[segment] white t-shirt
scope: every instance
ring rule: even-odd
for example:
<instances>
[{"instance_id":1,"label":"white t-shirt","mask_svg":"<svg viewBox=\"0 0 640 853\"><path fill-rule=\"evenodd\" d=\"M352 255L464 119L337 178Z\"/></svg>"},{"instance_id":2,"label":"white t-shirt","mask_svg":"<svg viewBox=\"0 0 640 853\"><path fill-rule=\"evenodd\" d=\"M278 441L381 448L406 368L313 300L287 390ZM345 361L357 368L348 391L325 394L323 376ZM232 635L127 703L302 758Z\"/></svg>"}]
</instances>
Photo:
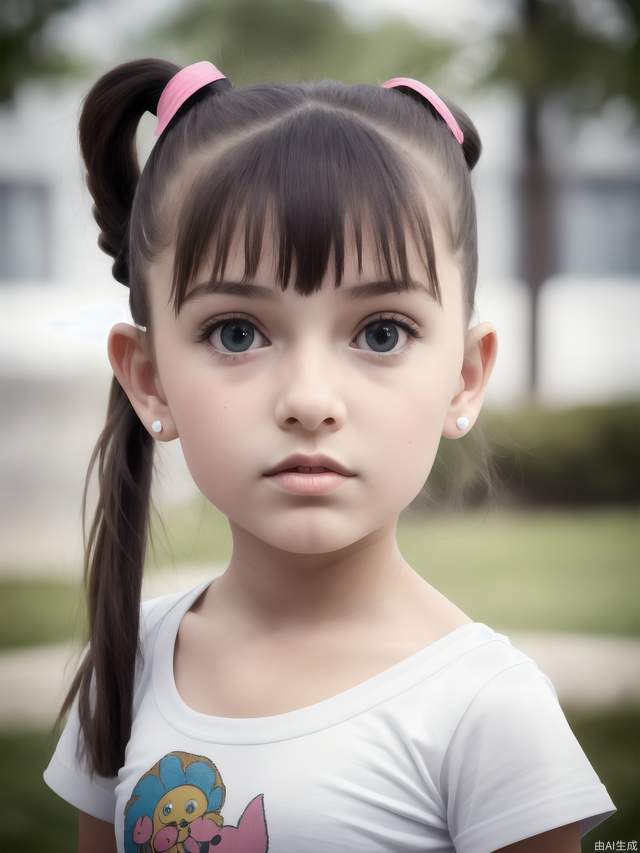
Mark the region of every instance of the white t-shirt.
<instances>
[{"instance_id":1,"label":"white t-shirt","mask_svg":"<svg viewBox=\"0 0 640 853\"><path fill-rule=\"evenodd\" d=\"M147 600L141 607L141 638L145 661L137 666L132 733L117 777L89 777L85 765L76 761L75 750L79 732L76 699L43 779L56 793L77 808L114 824L118 853L228 851L287 853L454 853L484 853L564 824L580 820L582 836L618 810L573 734L559 703L552 683L533 660L484 623L466 623L393 666L355 686L318 703L278 715L248 718L213 717L193 710L182 701L173 678L173 652L180 620L211 580L188 591Z\"/></svg>"}]
</instances>

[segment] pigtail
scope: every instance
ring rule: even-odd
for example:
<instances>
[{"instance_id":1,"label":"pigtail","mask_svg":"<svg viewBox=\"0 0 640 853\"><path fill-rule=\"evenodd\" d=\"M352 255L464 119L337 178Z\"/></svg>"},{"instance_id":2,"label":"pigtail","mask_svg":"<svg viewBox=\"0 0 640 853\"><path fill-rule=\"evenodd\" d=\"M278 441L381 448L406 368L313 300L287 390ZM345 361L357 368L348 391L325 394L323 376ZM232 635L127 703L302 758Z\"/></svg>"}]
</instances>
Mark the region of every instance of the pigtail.
<instances>
[{"instance_id":1,"label":"pigtail","mask_svg":"<svg viewBox=\"0 0 640 853\"><path fill-rule=\"evenodd\" d=\"M476 126L464 110L449 101L447 105L454 116L462 131L464 136L464 140L462 144L462 148L465 160L469 171L473 170L479 159L482 151L482 143L478 132Z\"/></svg>"},{"instance_id":2,"label":"pigtail","mask_svg":"<svg viewBox=\"0 0 640 853\"><path fill-rule=\"evenodd\" d=\"M456 150L461 147L468 170L472 170L478 161L482 151L482 144L477 128L466 112L456 104L447 98L443 98L447 107L453 115L463 134L463 142L452 144L453 135L449 127L443 134L443 138L447 139L447 147L450 152ZM446 127L445 121L436 108L427 98L412 88L399 86L398 88L404 96L418 104L421 110L425 110L432 116L435 123L443 128ZM407 125L406 117L402 116L403 124Z\"/></svg>"},{"instance_id":3,"label":"pigtail","mask_svg":"<svg viewBox=\"0 0 640 853\"><path fill-rule=\"evenodd\" d=\"M89 635L86 652L54 724L58 726L77 695L81 736L78 749L89 754L89 770L112 778L124 762L125 748L131 733L133 693L136 659L139 648L139 619L142 579L149 523L154 441L141 422L115 375L112 380L105 424L91 456L85 480L82 504L84 559L84 591L87 606ZM79 123L79 141L87 172L87 185L95 202L93 214L101 230L98 245L114 258L112 273L119 282L129 286L128 232L131 209L140 173L134 136L144 111L156 112L159 95L178 67L162 60L141 60L122 64L102 76L86 94ZM99 493L88 542L85 538L86 505L89 483L96 460L98 464Z\"/></svg>"},{"instance_id":4,"label":"pigtail","mask_svg":"<svg viewBox=\"0 0 640 853\"><path fill-rule=\"evenodd\" d=\"M95 219L101 230L98 240L101 249L115 258L111 273L117 281L129 286L128 251L129 219L134 196L140 174L135 144L136 132L141 116L147 111L155 114L159 98L166 84L180 67L162 60L146 59L121 64L99 78L85 97L79 124L79 139L81 151L87 170L86 183L95 203L92 210Z\"/></svg>"}]
</instances>

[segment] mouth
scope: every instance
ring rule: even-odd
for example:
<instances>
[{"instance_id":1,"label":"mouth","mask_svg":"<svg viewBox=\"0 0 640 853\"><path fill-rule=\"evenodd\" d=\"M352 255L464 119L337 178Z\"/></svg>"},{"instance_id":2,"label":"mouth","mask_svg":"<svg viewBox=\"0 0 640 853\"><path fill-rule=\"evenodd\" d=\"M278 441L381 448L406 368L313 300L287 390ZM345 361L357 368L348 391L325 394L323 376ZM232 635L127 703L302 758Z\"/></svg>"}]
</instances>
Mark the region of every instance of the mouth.
<instances>
[{"instance_id":1,"label":"mouth","mask_svg":"<svg viewBox=\"0 0 640 853\"><path fill-rule=\"evenodd\" d=\"M312 456L305 454L295 453L286 458L269 470L265 472L265 476L275 476L284 472L308 475L322 476L328 473L332 473L346 477L355 476L355 473L336 460L323 454L316 454Z\"/></svg>"},{"instance_id":2,"label":"mouth","mask_svg":"<svg viewBox=\"0 0 640 853\"><path fill-rule=\"evenodd\" d=\"M292 469L285 469L265 476L281 490L300 495L325 495L353 479L356 475L345 475L327 468L315 466L311 467L299 466Z\"/></svg>"},{"instance_id":3,"label":"mouth","mask_svg":"<svg viewBox=\"0 0 640 853\"><path fill-rule=\"evenodd\" d=\"M275 476L278 474L292 472L306 474L320 474L329 472L332 473L341 473L322 466L295 466L297 467L286 468L269 475L267 476Z\"/></svg>"}]
</instances>

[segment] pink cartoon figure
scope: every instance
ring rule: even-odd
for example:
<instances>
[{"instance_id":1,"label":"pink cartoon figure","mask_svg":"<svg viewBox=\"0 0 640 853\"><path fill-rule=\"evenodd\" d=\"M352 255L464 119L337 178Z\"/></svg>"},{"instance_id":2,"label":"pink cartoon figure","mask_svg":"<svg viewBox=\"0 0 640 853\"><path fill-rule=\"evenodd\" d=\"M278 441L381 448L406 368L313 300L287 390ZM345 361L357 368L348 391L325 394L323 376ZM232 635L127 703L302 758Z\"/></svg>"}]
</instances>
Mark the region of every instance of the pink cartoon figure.
<instances>
[{"instance_id":1,"label":"pink cartoon figure","mask_svg":"<svg viewBox=\"0 0 640 853\"><path fill-rule=\"evenodd\" d=\"M210 822L206 821L194 821L191 825L191 836L184 844L184 850L188 853L201 853L210 849L209 845L215 846L216 853L263 853L268 850L268 840L266 823L264 813L263 795L259 794L251 800L240 817L237 826L225 825L212 833Z\"/></svg>"}]
</instances>

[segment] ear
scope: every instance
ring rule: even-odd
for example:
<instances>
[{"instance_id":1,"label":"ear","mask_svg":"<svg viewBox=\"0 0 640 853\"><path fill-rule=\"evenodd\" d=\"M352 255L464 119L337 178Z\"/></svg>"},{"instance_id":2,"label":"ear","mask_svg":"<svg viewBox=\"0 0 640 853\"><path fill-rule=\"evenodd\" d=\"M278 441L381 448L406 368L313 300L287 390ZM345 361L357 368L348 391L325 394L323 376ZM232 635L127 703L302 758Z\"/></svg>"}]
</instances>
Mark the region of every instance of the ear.
<instances>
[{"instance_id":1,"label":"ear","mask_svg":"<svg viewBox=\"0 0 640 853\"><path fill-rule=\"evenodd\" d=\"M149 340L145 331L126 323L118 323L110 330L107 347L109 360L115 375L143 424L155 439L172 440L178 437L156 368ZM150 428L154 420L161 420L163 430L158 434Z\"/></svg>"},{"instance_id":2,"label":"ear","mask_svg":"<svg viewBox=\"0 0 640 853\"><path fill-rule=\"evenodd\" d=\"M497 355L497 334L495 328L489 323L480 323L466 333L464 358L456 394L451 400L442 435L448 438L460 438L467 434L472 428L479 415L483 402L486 387L494 366ZM470 425L462 431L458 428L456 422L460 416L467 416Z\"/></svg>"}]
</instances>

